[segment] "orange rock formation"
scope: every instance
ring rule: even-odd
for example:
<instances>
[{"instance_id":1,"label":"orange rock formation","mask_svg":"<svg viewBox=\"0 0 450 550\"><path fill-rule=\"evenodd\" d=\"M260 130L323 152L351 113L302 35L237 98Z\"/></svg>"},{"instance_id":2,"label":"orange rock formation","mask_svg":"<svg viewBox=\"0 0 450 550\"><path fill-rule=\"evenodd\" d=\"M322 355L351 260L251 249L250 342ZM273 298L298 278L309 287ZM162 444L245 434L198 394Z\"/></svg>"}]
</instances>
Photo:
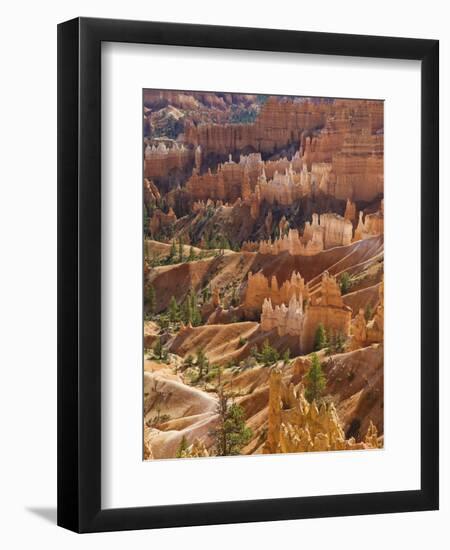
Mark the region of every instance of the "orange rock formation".
<instances>
[{"instance_id":1,"label":"orange rock formation","mask_svg":"<svg viewBox=\"0 0 450 550\"><path fill-rule=\"evenodd\" d=\"M304 280L299 273L294 271L290 279L283 282L280 287L275 276L272 277L270 281L260 272L253 274L249 272L246 290L243 305L247 309L260 309L266 299L271 300L272 305L280 305L284 303L288 304L293 296L298 300L307 299L308 295Z\"/></svg>"},{"instance_id":2,"label":"orange rock formation","mask_svg":"<svg viewBox=\"0 0 450 550\"><path fill-rule=\"evenodd\" d=\"M144 160L144 177L151 179L165 178L169 173L175 169L183 170L193 162L194 156L194 150L186 147L185 148L184 144L178 145L175 141L172 147L168 147L162 142L158 146L147 145L145 149Z\"/></svg>"},{"instance_id":3,"label":"orange rock formation","mask_svg":"<svg viewBox=\"0 0 450 550\"><path fill-rule=\"evenodd\" d=\"M379 235L384 233L384 223L383 200L382 202L382 206L380 211L370 214L366 215L363 222L363 213L361 210L359 213L359 217L358 224L355 230L354 241L365 239L369 238L375 235Z\"/></svg>"},{"instance_id":4,"label":"orange rock formation","mask_svg":"<svg viewBox=\"0 0 450 550\"><path fill-rule=\"evenodd\" d=\"M160 200L161 195L158 189L155 184L150 180L144 177L144 203L148 206Z\"/></svg>"},{"instance_id":5,"label":"orange rock formation","mask_svg":"<svg viewBox=\"0 0 450 550\"><path fill-rule=\"evenodd\" d=\"M289 229L288 233L279 238L274 240L261 241L258 246L259 253L276 255L283 252L287 252L292 255L313 256L326 249L338 246L348 246L352 241L353 227L350 221L336 214L327 213L321 215L313 214L312 218L312 222L306 222L303 235L300 235L297 229ZM245 243L245 250L250 248L249 243Z\"/></svg>"},{"instance_id":6,"label":"orange rock formation","mask_svg":"<svg viewBox=\"0 0 450 550\"><path fill-rule=\"evenodd\" d=\"M287 251L290 255L311 256L319 253L324 249L323 238L323 234L319 231L313 232L311 239L304 241L300 236L297 229L289 229L288 233L277 239L272 242L271 240L265 241L260 241L258 247L258 252L261 254L267 254L276 255Z\"/></svg>"},{"instance_id":7,"label":"orange rock formation","mask_svg":"<svg viewBox=\"0 0 450 550\"><path fill-rule=\"evenodd\" d=\"M318 406L314 400L311 404L304 397L302 385L285 384L282 378L282 370L276 367L271 370L269 382L269 401L267 438L263 448L263 453L269 454L280 453L307 452L337 450L365 449L382 447L382 441L378 436L375 426L371 421L364 442L356 442L354 438L346 439L345 435L333 403L329 404L322 403Z\"/></svg>"},{"instance_id":8,"label":"orange rock formation","mask_svg":"<svg viewBox=\"0 0 450 550\"><path fill-rule=\"evenodd\" d=\"M358 313L352 321L350 330L351 336L349 343L349 349L354 350L360 348L365 347L374 343L378 343L383 342L384 332L384 286L382 282L379 286L379 303L374 316L372 319L366 320L364 309L360 309Z\"/></svg>"},{"instance_id":9,"label":"orange rock formation","mask_svg":"<svg viewBox=\"0 0 450 550\"><path fill-rule=\"evenodd\" d=\"M285 302L274 307L270 297L264 299L261 316L261 329L266 332L276 329L279 336L287 335L298 336L301 350L304 354L313 351L314 339L318 327L321 323L329 334L341 333L346 338L350 335L351 309L343 303L339 286L335 278L324 272L322 279L319 293L314 294L311 298L311 302L304 305L304 293L293 293L286 307ZM262 283L259 276L258 284Z\"/></svg>"},{"instance_id":10,"label":"orange rock formation","mask_svg":"<svg viewBox=\"0 0 450 550\"><path fill-rule=\"evenodd\" d=\"M350 201L350 199L347 199L345 212L344 214L344 218L352 222L355 221L356 217L356 206L354 202Z\"/></svg>"},{"instance_id":11,"label":"orange rock formation","mask_svg":"<svg viewBox=\"0 0 450 550\"><path fill-rule=\"evenodd\" d=\"M314 103L308 101L287 99L280 100L272 95L263 106L257 120L252 124L201 124L197 126L192 124L187 125L185 129L186 142L196 146L200 145L206 154L211 153L226 154L230 151L241 150L252 147L256 152L270 153L291 143L299 141L303 132L322 126L325 122L329 106L326 102Z\"/></svg>"},{"instance_id":12,"label":"orange rock formation","mask_svg":"<svg viewBox=\"0 0 450 550\"><path fill-rule=\"evenodd\" d=\"M156 209L149 222L150 236L154 236L159 232L161 228L169 227L176 222L177 218L172 208L171 207L166 215L161 209Z\"/></svg>"}]
</instances>

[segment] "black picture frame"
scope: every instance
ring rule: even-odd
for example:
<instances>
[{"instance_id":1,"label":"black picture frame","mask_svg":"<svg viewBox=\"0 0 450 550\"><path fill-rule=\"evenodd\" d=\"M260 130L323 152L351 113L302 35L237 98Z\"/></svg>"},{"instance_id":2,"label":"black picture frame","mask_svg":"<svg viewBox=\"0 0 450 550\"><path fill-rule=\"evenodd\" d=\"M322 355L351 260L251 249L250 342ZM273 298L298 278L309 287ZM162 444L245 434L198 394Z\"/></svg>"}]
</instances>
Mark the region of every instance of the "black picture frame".
<instances>
[{"instance_id":1,"label":"black picture frame","mask_svg":"<svg viewBox=\"0 0 450 550\"><path fill-rule=\"evenodd\" d=\"M248 522L430 510L438 509L439 451L438 396L438 217L439 209L438 172L439 130L438 93L439 42L435 40L400 38L151 22L79 18L58 25L58 525L77 532L89 532ZM102 41L135 43L401 59L421 60L421 420L421 490L176 505L101 510L101 127L101 45Z\"/></svg>"}]
</instances>

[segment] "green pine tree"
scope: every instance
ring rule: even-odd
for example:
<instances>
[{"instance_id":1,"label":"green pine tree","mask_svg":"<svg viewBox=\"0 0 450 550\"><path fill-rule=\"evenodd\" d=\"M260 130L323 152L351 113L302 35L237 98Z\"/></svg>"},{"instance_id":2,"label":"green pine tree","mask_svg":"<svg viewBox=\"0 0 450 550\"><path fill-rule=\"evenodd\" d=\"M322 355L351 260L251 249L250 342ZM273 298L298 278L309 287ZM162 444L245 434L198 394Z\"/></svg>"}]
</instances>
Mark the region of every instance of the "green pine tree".
<instances>
[{"instance_id":1,"label":"green pine tree","mask_svg":"<svg viewBox=\"0 0 450 550\"><path fill-rule=\"evenodd\" d=\"M175 241L173 240L172 242L168 260L169 260L169 263L172 263L175 259L177 251Z\"/></svg>"},{"instance_id":2,"label":"green pine tree","mask_svg":"<svg viewBox=\"0 0 450 550\"><path fill-rule=\"evenodd\" d=\"M209 300L211 296L211 291L210 286L206 286L202 291L202 299L203 303L207 303Z\"/></svg>"},{"instance_id":3,"label":"green pine tree","mask_svg":"<svg viewBox=\"0 0 450 550\"><path fill-rule=\"evenodd\" d=\"M252 430L246 426L244 410L238 405L234 403L230 403L228 398L221 387L219 393L219 399L217 407L218 421L217 427L210 432L214 439L214 447L217 455L222 456L239 455L242 449L250 440L252 436Z\"/></svg>"},{"instance_id":4,"label":"green pine tree","mask_svg":"<svg viewBox=\"0 0 450 550\"><path fill-rule=\"evenodd\" d=\"M351 278L348 272L344 272L340 277L339 282L342 296L343 295L347 293L348 293L351 287L352 281L351 283Z\"/></svg>"},{"instance_id":5,"label":"green pine tree","mask_svg":"<svg viewBox=\"0 0 450 550\"><path fill-rule=\"evenodd\" d=\"M190 301L188 297L187 296L183 303L181 310L181 314L182 318L183 321L186 325L190 323L192 324L192 311Z\"/></svg>"},{"instance_id":6,"label":"green pine tree","mask_svg":"<svg viewBox=\"0 0 450 550\"><path fill-rule=\"evenodd\" d=\"M199 308L198 309L197 297L196 293L195 293L192 288L189 292L187 299L189 301L189 305L191 313L191 322L193 326L198 326L200 325L202 320Z\"/></svg>"},{"instance_id":7,"label":"green pine tree","mask_svg":"<svg viewBox=\"0 0 450 550\"><path fill-rule=\"evenodd\" d=\"M185 370L194 366L194 359L192 355L190 354L184 359L183 364L183 369Z\"/></svg>"},{"instance_id":8,"label":"green pine tree","mask_svg":"<svg viewBox=\"0 0 450 550\"><path fill-rule=\"evenodd\" d=\"M290 348L287 348L283 354L282 359L285 364L287 364L289 362L290 358Z\"/></svg>"},{"instance_id":9,"label":"green pine tree","mask_svg":"<svg viewBox=\"0 0 450 550\"><path fill-rule=\"evenodd\" d=\"M253 345L250 351L250 354L254 359L259 360L259 355L258 348L255 344L254 347Z\"/></svg>"},{"instance_id":10,"label":"green pine tree","mask_svg":"<svg viewBox=\"0 0 450 550\"><path fill-rule=\"evenodd\" d=\"M161 337L158 337L155 342L155 344L153 348L153 353L155 358L159 360L165 360L167 357L167 351L164 347L161 341Z\"/></svg>"},{"instance_id":11,"label":"green pine tree","mask_svg":"<svg viewBox=\"0 0 450 550\"><path fill-rule=\"evenodd\" d=\"M239 306L240 301L239 296L239 291L238 287L234 287L232 292L231 301L231 306L235 307Z\"/></svg>"},{"instance_id":12,"label":"green pine tree","mask_svg":"<svg viewBox=\"0 0 450 550\"><path fill-rule=\"evenodd\" d=\"M337 340L336 333L330 329L329 334L327 339L327 343L328 347L327 352L328 354L335 353L336 351L336 344Z\"/></svg>"},{"instance_id":13,"label":"green pine tree","mask_svg":"<svg viewBox=\"0 0 450 550\"><path fill-rule=\"evenodd\" d=\"M188 260L189 262L195 260L195 254L193 246L191 246L189 252Z\"/></svg>"},{"instance_id":14,"label":"green pine tree","mask_svg":"<svg viewBox=\"0 0 450 550\"><path fill-rule=\"evenodd\" d=\"M172 296L169 305L169 321L173 323L179 320L179 308L176 300L174 296Z\"/></svg>"},{"instance_id":15,"label":"green pine tree","mask_svg":"<svg viewBox=\"0 0 450 550\"><path fill-rule=\"evenodd\" d=\"M181 238L179 239L178 248L179 262L182 263L183 261L183 244Z\"/></svg>"},{"instance_id":16,"label":"green pine tree","mask_svg":"<svg viewBox=\"0 0 450 550\"><path fill-rule=\"evenodd\" d=\"M268 339L266 339L263 344L259 359L263 362L264 366L269 366L276 362L279 358L279 354L277 350L270 345Z\"/></svg>"},{"instance_id":17,"label":"green pine tree","mask_svg":"<svg viewBox=\"0 0 450 550\"><path fill-rule=\"evenodd\" d=\"M198 376L199 380L202 379L204 375L208 372L209 368L209 362L203 350L203 349L200 348L197 352L196 360L196 364L198 371Z\"/></svg>"},{"instance_id":18,"label":"green pine tree","mask_svg":"<svg viewBox=\"0 0 450 550\"><path fill-rule=\"evenodd\" d=\"M335 350L337 353L341 353L345 352L345 348L346 340L344 335L341 331L337 331L335 339Z\"/></svg>"},{"instance_id":19,"label":"green pine tree","mask_svg":"<svg viewBox=\"0 0 450 550\"><path fill-rule=\"evenodd\" d=\"M152 284L148 285L146 294L145 299L145 304L148 312L152 314L155 312L155 290Z\"/></svg>"},{"instance_id":20,"label":"green pine tree","mask_svg":"<svg viewBox=\"0 0 450 550\"><path fill-rule=\"evenodd\" d=\"M200 348L197 352L197 356L195 362L196 365L198 370L198 379L201 380L208 371L209 369L209 362L202 348Z\"/></svg>"},{"instance_id":21,"label":"green pine tree","mask_svg":"<svg viewBox=\"0 0 450 550\"><path fill-rule=\"evenodd\" d=\"M320 322L316 330L314 341L314 351L318 351L327 347L328 345L327 337L325 329L323 324L321 323Z\"/></svg>"},{"instance_id":22,"label":"green pine tree","mask_svg":"<svg viewBox=\"0 0 450 550\"><path fill-rule=\"evenodd\" d=\"M144 237L148 236L149 232L149 215L147 207L144 202L143 218L143 222L144 226L143 229L144 233Z\"/></svg>"},{"instance_id":23,"label":"green pine tree","mask_svg":"<svg viewBox=\"0 0 450 550\"><path fill-rule=\"evenodd\" d=\"M306 379L305 398L310 402L319 400L325 388L326 384L326 378L322 370L321 364L319 359L316 353L312 353L312 361L311 365L306 374Z\"/></svg>"}]
</instances>

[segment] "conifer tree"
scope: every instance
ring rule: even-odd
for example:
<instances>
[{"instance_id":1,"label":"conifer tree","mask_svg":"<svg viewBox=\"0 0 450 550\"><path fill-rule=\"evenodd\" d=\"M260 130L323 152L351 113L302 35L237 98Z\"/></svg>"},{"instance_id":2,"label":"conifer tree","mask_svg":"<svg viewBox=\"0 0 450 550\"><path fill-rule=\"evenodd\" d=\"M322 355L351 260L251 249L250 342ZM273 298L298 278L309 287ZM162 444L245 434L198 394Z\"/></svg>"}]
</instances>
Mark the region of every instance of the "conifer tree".
<instances>
[{"instance_id":1,"label":"conifer tree","mask_svg":"<svg viewBox=\"0 0 450 550\"><path fill-rule=\"evenodd\" d=\"M208 371L209 367L209 362L203 350L203 349L200 348L197 352L196 363L197 368L198 368L199 379L202 379L205 373Z\"/></svg>"},{"instance_id":2,"label":"conifer tree","mask_svg":"<svg viewBox=\"0 0 450 550\"><path fill-rule=\"evenodd\" d=\"M152 314L155 312L155 291L154 286L150 284L147 288L146 299L146 304L148 312Z\"/></svg>"},{"instance_id":3,"label":"conifer tree","mask_svg":"<svg viewBox=\"0 0 450 550\"><path fill-rule=\"evenodd\" d=\"M172 241L170 252L169 255L169 263L170 263L175 259L176 253L177 252L176 247L175 240Z\"/></svg>"},{"instance_id":4,"label":"conifer tree","mask_svg":"<svg viewBox=\"0 0 450 550\"><path fill-rule=\"evenodd\" d=\"M218 420L218 424L216 428L210 432L215 441L215 451L218 456L222 456L239 455L241 450L250 440L252 436L252 430L246 426L244 410L238 405L234 403L230 403L228 398L221 387L219 391L219 398L217 408Z\"/></svg>"},{"instance_id":5,"label":"conifer tree","mask_svg":"<svg viewBox=\"0 0 450 550\"><path fill-rule=\"evenodd\" d=\"M372 318L373 314L373 309L370 304L367 304L365 310L364 317L365 315L365 320L368 321Z\"/></svg>"},{"instance_id":6,"label":"conifer tree","mask_svg":"<svg viewBox=\"0 0 450 550\"><path fill-rule=\"evenodd\" d=\"M167 350L163 347L160 336L156 340L153 350L154 356L157 359L161 360L165 360L167 357Z\"/></svg>"},{"instance_id":7,"label":"conifer tree","mask_svg":"<svg viewBox=\"0 0 450 550\"><path fill-rule=\"evenodd\" d=\"M326 332L323 324L321 323L320 322L316 330L314 341L314 351L318 351L326 347L327 347L328 344Z\"/></svg>"},{"instance_id":8,"label":"conifer tree","mask_svg":"<svg viewBox=\"0 0 450 550\"><path fill-rule=\"evenodd\" d=\"M172 296L169 305L169 318L171 322L175 322L179 320L179 310L177 302L174 296Z\"/></svg>"},{"instance_id":9,"label":"conifer tree","mask_svg":"<svg viewBox=\"0 0 450 550\"><path fill-rule=\"evenodd\" d=\"M211 296L211 291L210 286L206 286L202 291L202 297L203 303L207 303Z\"/></svg>"},{"instance_id":10,"label":"conifer tree","mask_svg":"<svg viewBox=\"0 0 450 550\"><path fill-rule=\"evenodd\" d=\"M289 362L290 358L290 348L287 348L283 354L282 359L285 364L287 364Z\"/></svg>"},{"instance_id":11,"label":"conifer tree","mask_svg":"<svg viewBox=\"0 0 450 550\"><path fill-rule=\"evenodd\" d=\"M337 336L336 332L335 332L331 330L330 329L327 343L328 347L327 352L328 354L336 352Z\"/></svg>"},{"instance_id":12,"label":"conifer tree","mask_svg":"<svg viewBox=\"0 0 450 550\"><path fill-rule=\"evenodd\" d=\"M147 207L144 202L143 215L143 220L144 228L143 226L144 233L144 237L146 237L148 235L149 231L149 215Z\"/></svg>"},{"instance_id":13,"label":"conifer tree","mask_svg":"<svg viewBox=\"0 0 450 550\"><path fill-rule=\"evenodd\" d=\"M316 353L312 353L312 362L310 367L306 375L306 382L305 397L310 403L315 400L318 401L322 394L325 388L326 384L326 378L322 370L321 364L319 359Z\"/></svg>"},{"instance_id":14,"label":"conifer tree","mask_svg":"<svg viewBox=\"0 0 450 550\"><path fill-rule=\"evenodd\" d=\"M343 295L349 292L351 285L351 280L350 276L348 272L344 272L340 277L339 281L341 292Z\"/></svg>"},{"instance_id":15,"label":"conifer tree","mask_svg":"<svg viewBox=\"0 0 450 550\"><path fill-rule=\"evenodd\" d=\"M196 293L195 293L192 288L189 292L187 299L189 301L189 305L191 313L191 321L193 326L199 326L201 323L201 315L198 306Z\"/></svg>"},{"instance_id":16,"label":"conifer tree","mask_svg":"<svg viewBox=\"0 0 450 550\"><path fill-rule=\"evenodd\" d=\"M178 246L179 262L182 263L183 261L183 244L181 238L179 240Z\"/></svg>"},{"instance_id":17,"label":"conifer tree","mask_svg":"<svg viewBox=\"0 0 450 550\"><path fill-rule=\"evenodd\" d=\"M345 350L345 338L344 334L340 331L338 331L336 335L335 342L335 351L338 353L343 353Z\"/></svg>"},{"instance_id":18,"label":"conifer tree","mask_svg":"<svg viewBox=\"0 0 450 550\"><path fill-rule=\"evenodd\" d=\"M192 323L192 311L190 303L190 299L186 298L182 306L182 318L183 322L187 325L187 324Z\"/></svg>"},{"instance_id":19,"label":"conifer tree","mask_svg":"<svg viewBox=\"0 0 450 550\"><path fill-rule=\"evenodd\" d=\"M237 307L239 304L239 296L238 287L234 287L232 293L231 300L231 304L233 307Z\"/></svg>"},{"instance_id":20,"label":"conifer tree","mask_svg":"<svg viewBox=\"0 0 450 550\"><path fill-rule=\"evenodd\" d=\"M269 344L269 340L267 338L263 344L259 359L263 362L264 366L269 366L279 360L279 355L278 351Z\"/></svg>"}]
</instances>

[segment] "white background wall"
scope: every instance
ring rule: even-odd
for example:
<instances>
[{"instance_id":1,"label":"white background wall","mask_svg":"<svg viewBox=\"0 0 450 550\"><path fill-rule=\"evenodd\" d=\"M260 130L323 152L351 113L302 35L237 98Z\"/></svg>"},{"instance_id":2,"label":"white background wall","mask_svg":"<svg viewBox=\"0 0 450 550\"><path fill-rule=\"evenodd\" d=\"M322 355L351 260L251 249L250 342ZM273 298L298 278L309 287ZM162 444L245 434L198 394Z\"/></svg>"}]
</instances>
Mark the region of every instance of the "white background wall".
<instances>
[{"instance_id":1,"label":"white background wall","mask_svg":"<svg viewBox=\"0 0 450 550\"><path fill-rule=\"evenodd\" d=\"M399 544L408 550L436 544L438 548L445 548L450 538L447 527L450 516L449 460L450 456L450 410L447 397L450 379L447 343L450 326L446 314L450 307L448 287L441 285L441 508L438 512L326 519L79 536L55 527L56 485L56 24L79 15L88 16L297 29L302 30L435 38L441 42L441 281L448 281L450 264L449 181L450 117L447 99L450 95L450 40L445 2L439 0L398 2L380 0L376 2L323 0L319 2L285 1L281 3L231 0L222 3L173 0L169 2L125 2L94 0L55 2L28 2L7 3L2 10L1 50L1 97L0 230L2 261L0 272L1 371L0 394L0 542L6 548L40 547L53 548L95 548L101 543L113 548L129 547L176 548L272 548L281 546L327 548L389 548ZM405 211L399 214L399 224L407 220L407 181L405 187ZM407 239L407 225L403 229Z\"/></svg>"}]
</instances>

